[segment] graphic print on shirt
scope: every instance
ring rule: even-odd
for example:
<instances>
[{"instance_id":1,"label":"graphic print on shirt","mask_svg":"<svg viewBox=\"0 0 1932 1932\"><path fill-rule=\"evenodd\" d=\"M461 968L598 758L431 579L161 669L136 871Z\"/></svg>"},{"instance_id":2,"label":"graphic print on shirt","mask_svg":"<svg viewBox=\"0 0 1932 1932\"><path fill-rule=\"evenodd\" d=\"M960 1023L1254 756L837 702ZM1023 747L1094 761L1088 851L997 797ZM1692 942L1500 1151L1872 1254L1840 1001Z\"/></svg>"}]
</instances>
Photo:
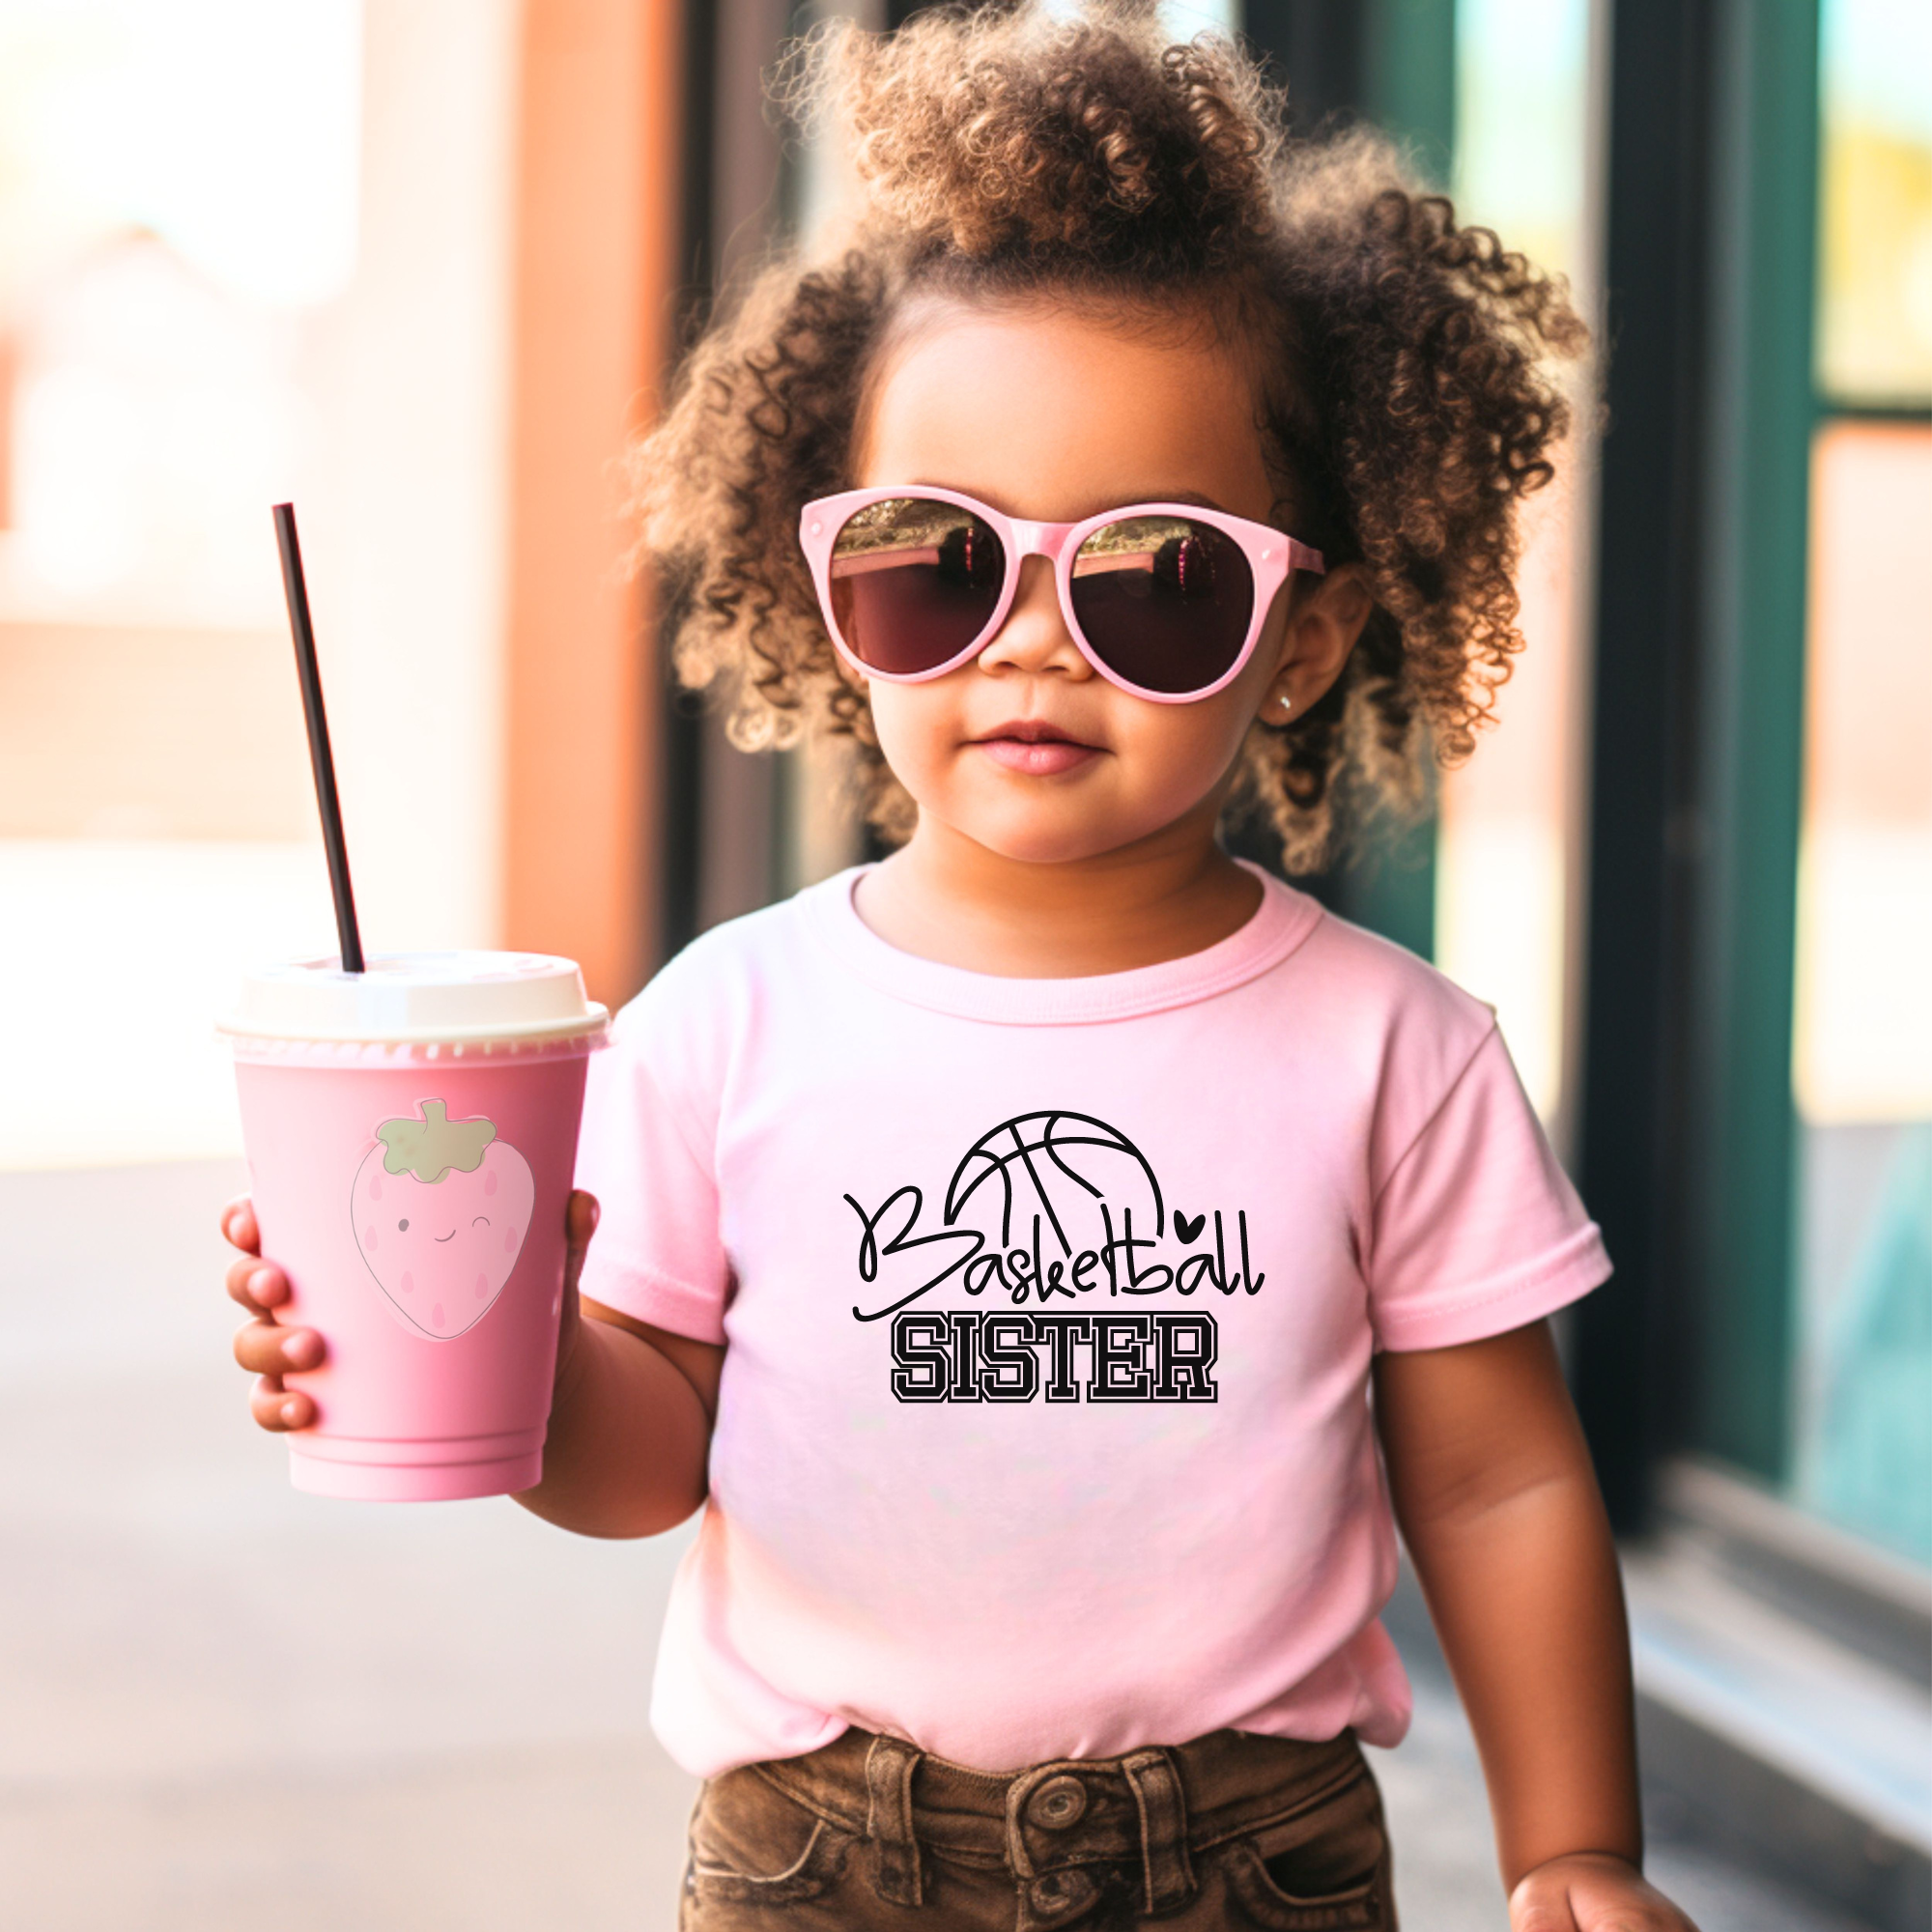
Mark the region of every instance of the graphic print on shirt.
<instances>
[{"instance_id":1,"label":"graphic print on shirt","mask_svg":"<svg viewBox=\"0 0 1932 1932\"><path fill-rule=\"evenodd\" d=\"M1100 1312L1100 1301L1259 1293L1265 1279L1250 1263L1248 1216L1197 1202L1193 1214L1170 1203L1149 1159L1121 1130L1090 1114L1041 1109L1002 1122L978 1139L955 1166L935 1217L920 1185L901 1183L871 1208L851 1192L843 1197L860 1222L855 1264L864 1298L852 1310L859 1322L889 1322L892 1392L900 1402L1214 1402L1218 1333L1215 1315L1199 1308ZM963 1310L918 1305L940 1290L998 1298L998 1306Z\"/></svg>"}]
</instances>

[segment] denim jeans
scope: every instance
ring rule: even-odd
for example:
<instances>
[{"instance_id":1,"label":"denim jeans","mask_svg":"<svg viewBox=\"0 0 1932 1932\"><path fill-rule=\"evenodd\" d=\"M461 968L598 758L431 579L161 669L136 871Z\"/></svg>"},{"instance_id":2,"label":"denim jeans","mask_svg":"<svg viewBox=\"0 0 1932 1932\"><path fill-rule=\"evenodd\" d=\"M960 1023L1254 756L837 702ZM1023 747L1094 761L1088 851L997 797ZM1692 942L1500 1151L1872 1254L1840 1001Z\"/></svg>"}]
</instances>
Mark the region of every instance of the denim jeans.
<instances>
[{"instance_id":1,"label":"denim jeans","mask_svg":"<svg viewBox=\"0 0 1932 1932\"><path fill-rule=\"evenodd\" d=\"M1173 1748L1145 1748L1119 1758L1048 1762L1012 1774L983 1774L923 1754L906 1743L855 1728L810 1755L744 1766L704 1784L694 1813L679 1920L687 1932L1118 1932L1149 1924L1167 1931L1392 1932L1396 1924L1379 1793L1352 1734L1312 1744L1223 1730Z\"/></svg>"}]
</instances>

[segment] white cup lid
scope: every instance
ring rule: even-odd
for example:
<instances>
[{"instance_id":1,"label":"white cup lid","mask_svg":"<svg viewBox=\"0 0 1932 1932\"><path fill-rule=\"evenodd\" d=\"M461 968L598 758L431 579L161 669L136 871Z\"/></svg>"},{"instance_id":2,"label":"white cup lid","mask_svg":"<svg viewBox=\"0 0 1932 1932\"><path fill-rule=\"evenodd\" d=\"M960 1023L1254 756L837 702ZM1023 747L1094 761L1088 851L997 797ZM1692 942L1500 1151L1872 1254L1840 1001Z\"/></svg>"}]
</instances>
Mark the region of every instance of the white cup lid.
<instances>
[{"instance_id":1,"label":"white cup lid","mask_svg":"<svg viewBox=\"0 0 1932 1932\"><path fill-rule=\"evenodd\" d=\"M606 1007L587 1000L580 969L567 958L522 952L445 951L372 956L360 976L344 973L334 956L266 966L245 975L235 1009L218 1025L225 1034L249 1037L396 1044L558 1039L600 1033L609 1019Z\"/></svg>"}]
</instances>

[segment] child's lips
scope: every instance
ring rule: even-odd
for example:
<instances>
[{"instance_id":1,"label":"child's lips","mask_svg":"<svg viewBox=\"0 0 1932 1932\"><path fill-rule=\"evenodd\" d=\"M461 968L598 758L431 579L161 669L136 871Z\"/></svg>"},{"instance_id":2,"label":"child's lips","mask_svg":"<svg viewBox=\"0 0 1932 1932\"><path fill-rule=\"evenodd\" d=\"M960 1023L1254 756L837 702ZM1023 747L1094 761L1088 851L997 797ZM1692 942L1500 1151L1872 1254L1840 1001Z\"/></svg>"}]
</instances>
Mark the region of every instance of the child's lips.
<instances>
[{"instance_id":1,"label":"child's lips","mask_svg":"<svg viewBox=\"0 0 1932 1932\"><path fill-rule=\"evenodd\" d=\"M1029 723L1002 726L973 742L997 763L1009 770L1028 776L1051 776L1071 771L1101 755L1098 748L1072 739L1054 727Z\"/></svg>"}]
</instances>

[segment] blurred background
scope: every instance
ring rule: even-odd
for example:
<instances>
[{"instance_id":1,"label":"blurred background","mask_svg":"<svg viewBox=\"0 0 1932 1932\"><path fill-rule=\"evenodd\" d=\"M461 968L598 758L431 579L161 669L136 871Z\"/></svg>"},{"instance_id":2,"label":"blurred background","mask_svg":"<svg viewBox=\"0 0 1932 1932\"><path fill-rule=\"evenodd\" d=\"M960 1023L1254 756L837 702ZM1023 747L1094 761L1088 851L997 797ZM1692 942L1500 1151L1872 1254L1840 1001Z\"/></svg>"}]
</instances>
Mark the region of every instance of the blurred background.
<instances>
[{"instance_id":1,"label":"blurred background","mask_svg":"<svg viewBox=\"0 0 1932 1932\"><path fill-rule=\"evenodd\" d=\"M669 1925L688 1786L642 1733L657 1603L678 1548L574 1545L503 1504L389 1512L295 1497L227 1367L214 1208L241 1181L231 1077L211 1027L243 964L334 948L267 505L298 504L365 935L374 948L500 944L571 953L613 1006L695 932L865 856L823 753L747 758L666 677L649 585L629 577L617 460L732 266L825 218L838 161L767 115L758 84L787 37L839 12L888 30L916 9L862 0L0 0L0 1438L14 1473L0 1520L0 1920L28 1928L228 1926L270 1904L284 1926ZM1163 9L1174 31L1237 30L1275 62L1304 129L1366 118L1393 130L1460 211L1565 274L1613 354L1578 381L1584 428L1530 519L1521 659L1490 734L1416 833L1361 827L1353 857L1313 887L1493 1002L1526 1082L1620 1263L1565 1334L1576 1389L1627 1551L1658 1861L1712 1927L1925 1926L1932 1839L1932 13L1917 0L1209 0ZM1501 1925L1474 1760L1422 1619L1406 1595L1396 1619L1423 1692L1415 1740L1379 1766L1397 1816L1407 1925Z\"/></svg>"}]
</instances>

